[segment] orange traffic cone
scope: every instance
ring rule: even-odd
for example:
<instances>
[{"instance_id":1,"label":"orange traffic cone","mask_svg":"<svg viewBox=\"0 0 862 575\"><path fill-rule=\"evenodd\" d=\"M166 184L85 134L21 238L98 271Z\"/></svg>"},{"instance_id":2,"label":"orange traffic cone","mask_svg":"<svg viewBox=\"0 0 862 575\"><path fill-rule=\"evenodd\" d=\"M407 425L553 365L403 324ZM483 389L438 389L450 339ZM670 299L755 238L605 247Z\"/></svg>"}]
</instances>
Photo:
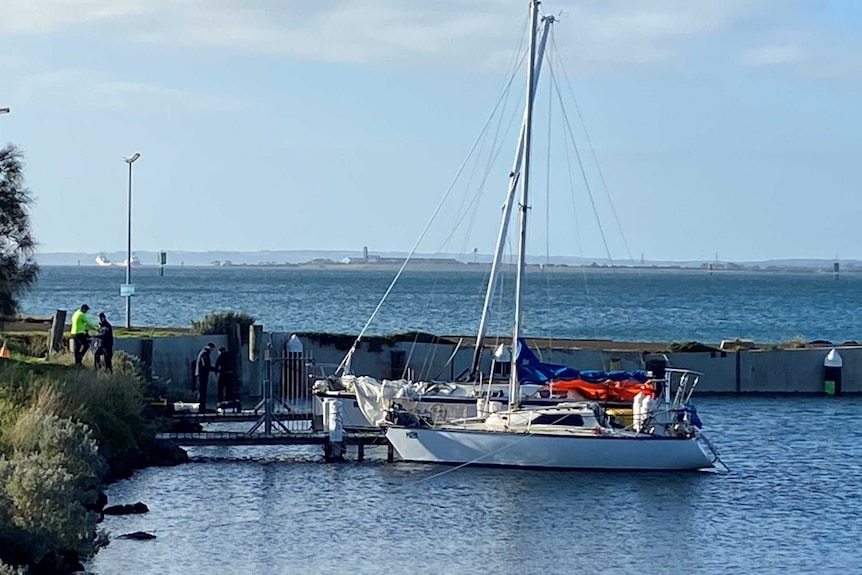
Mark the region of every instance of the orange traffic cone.
<instances>
[{"instance_id":1,"label":"orange traffic cone","mask_svg":"<svg viewBox=\"0 0 862 575\"><path fill-rule=\"evenodd\" d=\"M8 350L6 342L4 340L2 347L0 347L0 358L8 358L9 356L9 350Z\"/></svg>"}]
</instances>

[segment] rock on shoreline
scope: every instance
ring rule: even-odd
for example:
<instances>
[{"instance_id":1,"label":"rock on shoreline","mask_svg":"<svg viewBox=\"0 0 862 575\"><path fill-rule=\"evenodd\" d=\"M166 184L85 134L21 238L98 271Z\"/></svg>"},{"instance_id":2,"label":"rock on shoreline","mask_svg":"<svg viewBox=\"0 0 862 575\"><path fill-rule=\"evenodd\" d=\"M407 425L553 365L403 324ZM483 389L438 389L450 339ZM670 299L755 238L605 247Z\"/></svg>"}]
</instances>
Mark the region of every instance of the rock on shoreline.
<instances>
[{"instance_id":1,"label":"rock on shoreline","mask_svg":"<svg viewBox=\"0 0 862 575\"><path fill-rule=\"evenodd\" d=\"M149 512L149 508L142 502L137 502L133 504L124 504L105 507L102 511L103 514L108 515L118 515L141 514Z\"/></svg>"},{"instance_id":2,"label":"rock on shoreline","mask_svg":"<svg viewBox=\"0 0 862 575\"><path fill-rule=\"evenodd\" d=\"M179 465L189 461L187 452L171 441L157 439L153 439L142 445L140 449L120 454L103 453L108 463L110 471L108 482L130 477L135 470L151 467L165 467Z\"/></svg>"}]
</instances>

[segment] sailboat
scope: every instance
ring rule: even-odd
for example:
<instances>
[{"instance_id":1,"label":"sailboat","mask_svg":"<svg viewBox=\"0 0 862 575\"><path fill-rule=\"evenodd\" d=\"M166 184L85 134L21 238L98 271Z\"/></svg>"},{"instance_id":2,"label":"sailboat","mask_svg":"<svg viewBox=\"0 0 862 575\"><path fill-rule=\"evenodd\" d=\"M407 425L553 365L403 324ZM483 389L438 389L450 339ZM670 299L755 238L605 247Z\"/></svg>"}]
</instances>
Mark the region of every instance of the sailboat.
<instances>
[{"instance_id":1,"label":"sailboat","mask_svg":"<svg viewBox=\"0 0 862 575\"><path fill-rule=\"evenodd\" d=\"M386 437L403 460L415 462L550 469L691 470L713 468L719 460L717 450L700 430L701 422L690 400L701 374L657 366L631 400L632 423L623 423L598 401L563 401L548 405L528 405L523 400L518 353L510 353L511 366L505 406L488 395L476 398L475 416L440 419L385 399L386 390L370 378L350 376L360 407L373 425L384 425ZM470 374L481 384L480 362L492 298L495 292L512 212L517 205L518 232L513 331L510 350L518 350L523 320L522 295L524 282L530 185L531 144L534 100L549 31L555 20L553 16L539 17L539 0L531 0L525 106L518 144L505 202ZM356 344L344 361L348 367ZM519 186L521 199L514 201Z\"/></svg>"}]
</instances>

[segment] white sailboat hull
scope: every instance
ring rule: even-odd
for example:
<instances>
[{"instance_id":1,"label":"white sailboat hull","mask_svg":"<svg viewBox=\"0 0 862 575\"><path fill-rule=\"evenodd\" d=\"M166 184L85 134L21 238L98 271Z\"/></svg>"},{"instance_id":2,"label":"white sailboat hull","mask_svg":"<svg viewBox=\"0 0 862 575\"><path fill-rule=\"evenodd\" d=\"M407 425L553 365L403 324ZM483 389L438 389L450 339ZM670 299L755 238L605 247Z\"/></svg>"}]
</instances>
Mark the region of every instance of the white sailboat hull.
<instances>
[{"instance_id":1,"label":"white sailboat hull","mask_svg":"<svg viewBox=\"0 0 862 575\"><path fill-rule=\"evenodd\" d=\"M450 428L410 428L399 426L390 426L385 435L404 461L431 463L558 469L679 470L693 470L713 467L715 457L704 443L696 438L662 438L643 435L637 437L583 436L519 433Z\"/></svg>"}]
</instances>

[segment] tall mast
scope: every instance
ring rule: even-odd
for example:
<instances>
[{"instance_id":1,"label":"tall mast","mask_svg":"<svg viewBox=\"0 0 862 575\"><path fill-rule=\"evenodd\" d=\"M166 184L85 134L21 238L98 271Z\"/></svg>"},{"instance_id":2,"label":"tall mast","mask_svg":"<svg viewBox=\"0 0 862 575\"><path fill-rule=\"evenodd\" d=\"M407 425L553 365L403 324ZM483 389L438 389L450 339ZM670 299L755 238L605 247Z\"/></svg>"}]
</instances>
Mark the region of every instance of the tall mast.
<instances>
[{"instance_id":1,"label":"tall mast","mask_svg":"<svg viewBox=\"0 0 862 575\"><path fill-rule=\"evenodd\" d=\"M493 259L478 333L469 375L473 378L478 371L482 353L492 299L494 295L504 248L516 190L519 182L526 134L527 114L525 109L519 136L518 144L510 176L508 191L502 210L502 218ZM534 74L533 87L534 94L542 67L543 57L550 26L554 21L554 16L548 16L543 19L542 35L535 52L535 60L530 60L535 68ZM531 6L531 12L535 12Z\"/></svg>"},{"instance_id":2,"label":"tall mast","mask_svg":"<svg viewBox=\"0 0 862 575\"><path fill-rule=\"evenodd\" d=\"M518 257L515 296L515 312L512 345L511 362L511 374L509 394L509 409L516 407L520 401L520 388L517 370L518 342L520 335L522 316L521 302L525 267L525 258L530 172L532 120L535 91L535 66L537 27L539 0L531 0L531 18L529 66L527 72L527 93L525 110L523 160L523 169L521 179L521 199L519 205L519 236Z\"/></svg>"}]
</instances>

